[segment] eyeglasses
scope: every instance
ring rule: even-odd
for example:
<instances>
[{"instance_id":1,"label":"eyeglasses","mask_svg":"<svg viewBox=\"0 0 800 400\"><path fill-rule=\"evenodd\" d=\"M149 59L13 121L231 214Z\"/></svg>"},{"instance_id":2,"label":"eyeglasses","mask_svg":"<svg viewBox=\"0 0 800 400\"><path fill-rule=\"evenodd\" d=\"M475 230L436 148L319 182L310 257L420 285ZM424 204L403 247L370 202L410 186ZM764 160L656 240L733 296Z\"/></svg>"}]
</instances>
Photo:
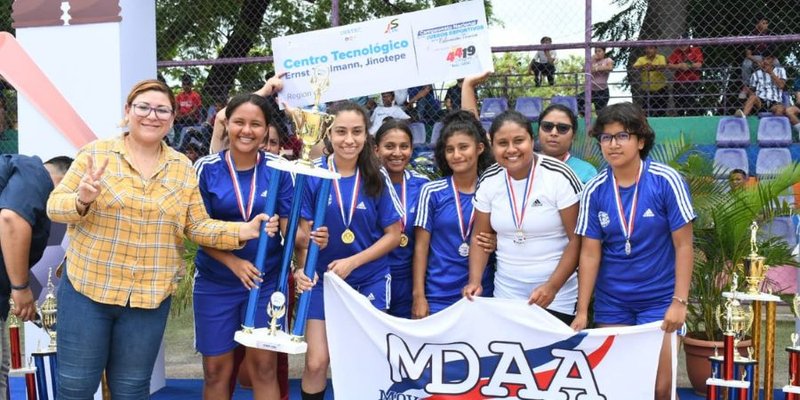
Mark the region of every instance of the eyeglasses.
<instances>
[{"instance_id":1,"label":"eyeglasses","mask_svg":"<svg viewBox=\"0 0 800 400\"><path fill-rule=\"evenodd\" d=\"M552 132L553 128L555 127L557 132L562 135L566 134L573 128L572 125L563 123L556 123L545 121L540 123L540 129L544 132L548 133Z\"/></svg>"},{"instance_id":2,"label":"eyeglasses","mask_svg":"<svg viewBox=\"0 0 800 400\"><path fill-rule=\"evenodd\" d=\"M136 103L131 105L133 110L134 114L140 117L145 117L149 116L151 112L155 112L156 118L160 120L168 120L173 114L173 110L167 107L153 107L146 103Z\"/></svg>"},{"instance_id":3,"label":"eyeglasses","mask_svg":"<svg viewBox=\"0 0 800 400\"><path fill-rule=\"evenodd\" d=\"M629 142L631 136L636 135L633 133L623 132L619 132L615 134L602 133L598 137L599 142L606 145L611 144L612 140L616 139L617 144L623 144Z\"/></svg>"}]
</instances>

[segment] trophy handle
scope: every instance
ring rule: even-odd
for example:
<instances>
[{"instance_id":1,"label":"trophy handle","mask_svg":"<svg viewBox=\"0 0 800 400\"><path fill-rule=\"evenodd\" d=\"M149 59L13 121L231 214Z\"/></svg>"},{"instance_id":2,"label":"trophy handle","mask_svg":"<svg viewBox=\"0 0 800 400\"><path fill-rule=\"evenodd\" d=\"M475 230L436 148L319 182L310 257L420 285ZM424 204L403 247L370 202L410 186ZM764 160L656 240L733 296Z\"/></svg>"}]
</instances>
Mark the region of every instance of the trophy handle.
<instances>
[{"instance_id":1,"label":"trophy handle","mask_svg":"<svg viewBox=\"0 0 800 400\"><path fill-rule=\"evenodd\" d=\"M297 130L301 129L304 125L304 117L302 111L298 109L294 108L287 108L286 113L290 116ZM295 132L296 135L299 135L299 132Z\"/></svg>"},{"instance_id":2,"label":"trophy handle","mask_svg":"<svg viewBox=\"0 0 800 400\"><path fill-rule=\"evenodd\" d=\"M331 131L333 126L333 122L335 118L335 115L327 114L326 113L323 119L325 126L325 127L324 131L322 135L322 139L329 136L330 132Z\"/></svg>"}]
</instances>

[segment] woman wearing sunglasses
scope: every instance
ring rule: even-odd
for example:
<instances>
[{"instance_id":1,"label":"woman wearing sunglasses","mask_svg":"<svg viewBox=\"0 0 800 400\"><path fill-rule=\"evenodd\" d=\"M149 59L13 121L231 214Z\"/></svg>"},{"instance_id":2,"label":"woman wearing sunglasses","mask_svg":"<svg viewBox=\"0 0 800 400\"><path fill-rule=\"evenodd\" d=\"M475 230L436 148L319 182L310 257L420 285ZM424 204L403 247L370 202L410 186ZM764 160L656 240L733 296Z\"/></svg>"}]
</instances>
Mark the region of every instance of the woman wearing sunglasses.
<instances>
[{"instance_id":1,"label":"woman wearing sunglasses","mask_svg":"<svg viewBox=\"0 0 800 400\"><path fill-rule=\"evenodd\" d=\"M570 154L570 150L576 136L577 118L572 109L560 104L550 104L540 115L538 121L539 125L538 136L542 153L555 158L567 164L584 184L598 173L596 168L591 164Z\"/></svg>"},{"instance_id":2,"label":"woman wearing sunglasses","mask_svg":"<svg viewBox=\"0 0 800 400\"><path fill-rule=\"evenodd\" d=\"M670 399L672 387L670 334L683 325L687 312L686 308L693 263L692 222L695 217L688 188L680 174L670 167L647 158L656 138L641 108L631 103L620 103L601 109L591 134L597 139L608 167L587 183L582 196L576 233L582 237L577 313L572 327L577 330L584 329L587 324L589 303L594 291L594 321L598 327L638 325L663 320L661 327L666 333L661 349L655 387L655 399Z\"/></svg>"},{"instance_id":3,"label":"woman wearing sunglasses","mask_svg":"<svg viewBox=\"0 0 800 400\"><path fill-rule=\"evenodd\" d=\"M530 304L537 304L568 325L573 321L578 288L576 272L581 239L574 233L578 214L578 201L583 186L576 175L567 165L551 157L533 153L533 131L527 118L517 111L505 111L494 119L489 131L492 142L491 148L497 164L488 168L480 177L473 202L475 211L473 232L484 232L493 230L497 232L497 270L494 282L494 297L525 300ZM473 240L469 253L469 281L461 293L470 299L482 293L481 279L488 257ZM465 78L462 94L462 108L477 114L474 84L486 78L485 74L480 76Z\"/></svg>"}]
</instances>

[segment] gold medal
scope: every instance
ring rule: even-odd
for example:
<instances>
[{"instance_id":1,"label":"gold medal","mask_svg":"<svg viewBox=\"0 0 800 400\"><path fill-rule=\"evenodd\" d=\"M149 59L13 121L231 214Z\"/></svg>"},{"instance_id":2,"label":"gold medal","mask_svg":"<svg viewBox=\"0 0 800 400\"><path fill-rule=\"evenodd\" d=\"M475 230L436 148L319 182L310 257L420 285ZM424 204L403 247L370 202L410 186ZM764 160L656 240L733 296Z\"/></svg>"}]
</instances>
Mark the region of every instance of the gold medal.
<instances>
[{"instance_id":1,"label":"gold medal","mask_svg":"<svg viewBox=\"0 0 800 400\"><path fill-rule=\"evenodd\" d=\"M400 247L406 247L408 244L409 240L408 236L404 233L402 233L400 237Z\"/></svg>"},{"instance_id":2,"label":"gold medal","mask_svg":"<svg viewBox=\"0 0 800 400\"><path fill-rule=\"evenodd\" d=\"M355 238L355 234L348 228L342 233L341 238L342 242L346 244L351 244L354 242Z\"/></svg>"}]
</instances>

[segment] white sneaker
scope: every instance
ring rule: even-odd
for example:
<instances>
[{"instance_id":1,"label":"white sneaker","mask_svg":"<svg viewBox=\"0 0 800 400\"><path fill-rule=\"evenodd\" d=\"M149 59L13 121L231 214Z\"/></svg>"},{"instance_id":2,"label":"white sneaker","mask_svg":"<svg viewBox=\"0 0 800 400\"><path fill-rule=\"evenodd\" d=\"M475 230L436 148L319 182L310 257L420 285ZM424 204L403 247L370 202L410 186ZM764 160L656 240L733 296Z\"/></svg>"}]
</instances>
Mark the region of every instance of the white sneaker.
<instances>
[{"instance_id":1,"label":"white sneaker","mask_svg":"<svg viewBox=\"0 0 800 400\"><path fill-rule=\"evenodd\" d=\"M743 118L745 118L745 115L741 109L737 109L735 113L735 116Z\"/></svg>"}]
</instances>

